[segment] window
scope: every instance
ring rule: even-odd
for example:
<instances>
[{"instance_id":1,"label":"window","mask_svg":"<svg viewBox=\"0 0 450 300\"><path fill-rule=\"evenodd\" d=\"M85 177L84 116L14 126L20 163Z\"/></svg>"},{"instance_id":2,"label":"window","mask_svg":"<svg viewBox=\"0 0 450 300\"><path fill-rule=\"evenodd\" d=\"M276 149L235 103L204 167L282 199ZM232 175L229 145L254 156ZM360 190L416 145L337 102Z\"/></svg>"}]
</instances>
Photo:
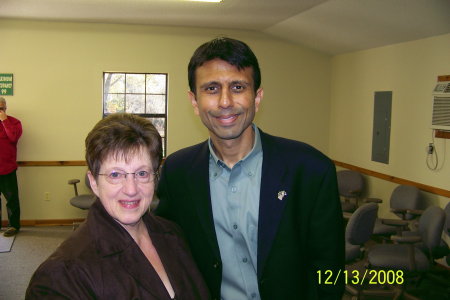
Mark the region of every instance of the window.
<instances>
[{"instance_id":1,"label":"window","mask_svg":"<svg viewBox=\"0 0 450 300\"><path fill-rule=\"evenodd\" d=\"M103 118L109 114L119 112L125 112L135 114L149 119L153 124L161 135L163 142L163 157L166 153L167 131L167 74L153 73L132 73L104 72L103 79Z\"/></svg>"}]
</instances>

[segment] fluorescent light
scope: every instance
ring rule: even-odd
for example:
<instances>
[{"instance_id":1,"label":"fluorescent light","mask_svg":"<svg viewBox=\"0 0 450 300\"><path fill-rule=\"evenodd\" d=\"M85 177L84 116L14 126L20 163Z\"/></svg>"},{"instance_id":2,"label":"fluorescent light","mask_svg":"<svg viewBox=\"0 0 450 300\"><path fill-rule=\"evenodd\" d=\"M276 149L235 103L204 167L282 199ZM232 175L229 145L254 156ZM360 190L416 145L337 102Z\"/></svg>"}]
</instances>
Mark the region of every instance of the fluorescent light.
<instances>
[{"instance_id":1,"label":"fluorescent light","mask_svg":"<svg viewBox=\"0 0 450 300\"><path fill-rule=\"evenodd\" d=\"M219 3L223 1L221 0L188 0L186 1L197 2L206 2L215 3Z\"/></svg>"}]
</instances>

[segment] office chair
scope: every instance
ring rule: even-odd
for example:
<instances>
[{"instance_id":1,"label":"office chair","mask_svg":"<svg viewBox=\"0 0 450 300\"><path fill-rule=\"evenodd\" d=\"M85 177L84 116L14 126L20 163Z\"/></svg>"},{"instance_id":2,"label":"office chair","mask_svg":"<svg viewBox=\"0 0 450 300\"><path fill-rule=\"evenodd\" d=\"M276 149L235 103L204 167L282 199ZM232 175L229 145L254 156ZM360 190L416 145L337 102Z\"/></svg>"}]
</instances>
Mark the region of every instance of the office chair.
<instances>
[{"instance_id":1,"label":"office chair","mask_svg":"<svg viewBox=\"0 0 450 300\"><path fill-rule=\"evenodd\" d=\"M399 219L377 219L375 225L373 234L375 235L384 237L392 235L408 229L411 222L420 215L424 211L419 211L422 207L422 200L419 189L415 186L403 185L398 185L393 191L390 198L390 211L401 218Z\"/></svg>"},{"instance_id":2,"label":"office chair","mask_svg":"<svg viewBox=\"0 0 450 300\"><path fill-rule=\"evenodd\" d=\"M336 172L337 178L339 193L342 199L341 204L343 212L351 212L355 211L358 206L358 203L361 197L364 187L364 179L361 173L351 170L341 170Z\"/></svg>"},{"instance_id":3,"label":"office chair","mask_svg":"<svg viewBox=\"0 0 450 300\"><path fill-rule=\"evenodd\" d=\"M347 224L345 234L345 257L346 263L352 262L359 258L361 258L364 251L364 244L369 240L372 235L374 226L378 211L378 205L374 203L369 203L359 206L351 216Z\"/></svg>"},{"instance_id":4,"label":"office chair","mask_svg":"<svg viewBox=\"0 0 450 300\"><path fill-rule=\"evenodd\" d=\"M371 238L378 211L378 205L374 203L369 203L359 206L351 216L347 224L345 234L345 259L346 265L360 260L364 257L365 245ZM359 290L350 284L346 284L346 292L352 295L352 299L359 299Z\"/></svg>"},{"instance_id":5,"label":"office chair","mask_svg":"<svg viewBox=\"0 0 450 300\"><path fill-rule=\"evenodd\" d=\"M444 233L450 240L450 202L448 202L444 210L446 216L446 220L444 228ZM445 255L443 255L443 257L445 256L447 265L450 266L450 245L444 242L446 241L442 240L443 243L445 243L446 247L444 245L444 248L448 249L445 251Z\"/></svg>"},{"instance_id":6,"label":"office chair","mask_svg":"<svg viewBox=\"0 0 450 300\"><path fill-rule=\"evenodd\" d=\"M70 199L70 204L73 206L84 210L89 209L96 199L96 197L93 193L87 194L83 194L79 195L77 187L77 183L81 182L80 181L79 179L72 179L68 181L69 182L67 183L73 185L75 194L75 196ZM85 183L87 187L91 190L91 188L89 180L87 174L85 176ZM77 223L75 221L73 225L75 230L76 226L77 228Z\"/></svg>"},{"instance_id":7,"label":"office chair","mask_svg":"<svg viewBox=\"0 0 450 300\"><path fill-rule=\"evenodd\" d=\"M379 244L372 247L368 253L368 268L386 272L400 270L404 272L402 278L405 281L401 284L389 283L392 289L364 289L360 292L364 295L375 296L391 296L391 299L398 299L402 297L413 299L418 299L405 291L407 285L415 274L419 281L425 274L435 263L433 254L440 244L442 232L445 220L444 210L436 206L430 206L424 212L419 222L419 228L420 236L392 236L391 238L396 244ZM420 242L425 246L422 250L414 245Z\"/></svg>"},{"instance_id":8,"label":"office chair","mask_svg":"<svg viewBox=\"0 0 450 300\"><path fill-rule=\"evenodd\" d=\"M425 277L430 279L434 282L443 287L446 291L447 295L450 295L450 271L444 267L440 266L435 268L427 273ZM445 265L450 266L450 244L443 239L445 238L441 238L440 244L437 248L433 254L434 258L442 259L441 263ZM444 210L445 214L445 222L443 231L443 235L450 239L450 201L446 206Z\"/></svg>"}]
</instances>

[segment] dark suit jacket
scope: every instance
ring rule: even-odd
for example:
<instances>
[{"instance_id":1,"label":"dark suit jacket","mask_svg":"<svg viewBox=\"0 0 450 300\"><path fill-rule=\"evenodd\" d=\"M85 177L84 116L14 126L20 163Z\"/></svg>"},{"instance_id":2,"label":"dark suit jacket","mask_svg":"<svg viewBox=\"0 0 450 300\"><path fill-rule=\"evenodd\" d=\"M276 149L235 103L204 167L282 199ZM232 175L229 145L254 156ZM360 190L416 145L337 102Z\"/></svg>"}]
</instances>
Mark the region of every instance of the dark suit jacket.
<instances>
[{"instance_id":1,"label":"dark suit jacket","mask_svg":"<svg viewBox=\"0 0 450 300\"><path fill-rule=\"evenodd\" d=\"M161 300L170 298L161 280L143 253L126 230L111 217L98 200L90 209L86 222L79 227L36 271L32 277L26 293L26 299L78 299L82 300L91 299L148 299ZM175 292L177 300L209 299L206 286L176 226L167 220L146 214L143 218Z\"/></svg>"},{"instance_id":2,"label":"dark suit jacket","mask_svg":"<svg viewBox=\"0 0 450 300\"><path fill-rule=\"evenodd\" d=\"M335 277L344 266L344 228L339 198L334 164L324 155L312 147L303 143L268 135L260 131L263 151L263 160L259 210L257 268L260 292L262 300L297 299L341 299L344 285L341 276L334 285L334 276L330 284L324 284L324 272L330 270ZM207 283L214 299L220 299L221 271L221 259L214 227L209 190L209 150L207 141L181 150L169 156L164 163L157 194L160 200L156 213L174 221L181 226L187 238L195 260ZM282 200L278 200L278 192L286 191L286 195ZM322 284L319 284L318 271L322 272Z\"/></svg>"}]
</instances>

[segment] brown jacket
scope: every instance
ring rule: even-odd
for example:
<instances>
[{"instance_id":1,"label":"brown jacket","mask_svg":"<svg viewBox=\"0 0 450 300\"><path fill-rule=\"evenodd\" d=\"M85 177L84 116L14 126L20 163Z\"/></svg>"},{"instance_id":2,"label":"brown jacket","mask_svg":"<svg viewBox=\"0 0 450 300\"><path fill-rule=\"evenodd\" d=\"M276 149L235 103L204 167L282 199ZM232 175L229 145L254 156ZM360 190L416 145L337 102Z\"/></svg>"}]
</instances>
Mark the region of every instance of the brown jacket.
<instances>
[{"instance_id":1,"label":"brown jacket","mask_svg":"<svg viewBox=\"0 0 450 300\"><path fill-rule=\"evenodd\" d=\"M90 209L86 222L79 227L36 271L32 277L26 293L26 299L129 299L171 299L156 272L127 231L123 228L106 212L98 199ZM209 299L208 292L202 278L178 229L173 223L147 213L143 218L153 242L163 263L178 300L190 299Z\"/></svg>"}]
</instances>

